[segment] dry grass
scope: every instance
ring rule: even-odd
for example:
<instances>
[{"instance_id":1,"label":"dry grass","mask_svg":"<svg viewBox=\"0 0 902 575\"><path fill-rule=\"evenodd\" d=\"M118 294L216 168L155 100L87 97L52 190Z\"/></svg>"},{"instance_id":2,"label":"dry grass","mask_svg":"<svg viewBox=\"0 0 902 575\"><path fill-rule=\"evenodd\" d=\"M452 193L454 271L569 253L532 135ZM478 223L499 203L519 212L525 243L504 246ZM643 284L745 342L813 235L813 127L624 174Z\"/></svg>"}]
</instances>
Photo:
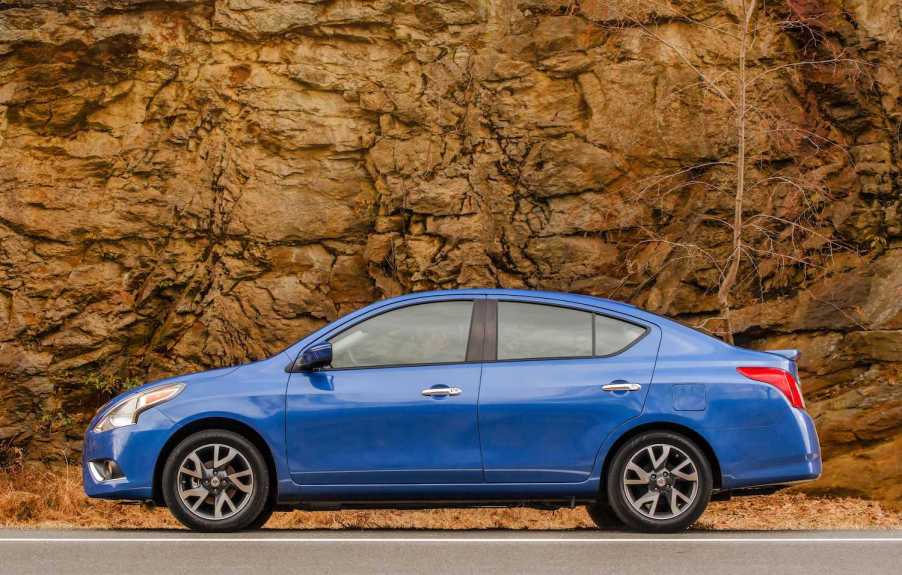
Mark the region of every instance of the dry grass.
<instances>
[{"instance_id":1,"label":"dry grass","mask_svg":"<svg viewBox=\"0 0 902 575\"><path fill-rule=\"evenodd\" d=\"M177 528L181 526L164 510L90 499L83 495L79 468L62 467L54 470L31 468L0 471L0 526L28 528L42 527L123 528ZM902 528L902 513L886 511L878 503L849 498L818 498L797 494L780 494L775 496L738 498L728 502L713 503L695 527L699 529L766 530L789 529L879 529ZM551 512L523 509L492 509L470 510L301 512L276 514L266 527L282 529L578 529L594 527L583 509L578 509Z\"/></svg>"}]
</instances>

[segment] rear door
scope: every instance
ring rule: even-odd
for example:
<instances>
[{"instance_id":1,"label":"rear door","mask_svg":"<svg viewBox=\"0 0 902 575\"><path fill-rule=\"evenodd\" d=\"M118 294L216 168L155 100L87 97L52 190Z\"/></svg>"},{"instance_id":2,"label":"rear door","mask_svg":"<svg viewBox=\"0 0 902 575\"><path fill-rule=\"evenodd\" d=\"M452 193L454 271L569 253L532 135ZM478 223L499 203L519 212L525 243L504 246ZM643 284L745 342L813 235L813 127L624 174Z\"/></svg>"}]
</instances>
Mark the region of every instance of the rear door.
<instances>
[{"instance_id":1,"label":"rear door","mask_svg":"<svg viewBox=\"0 0 902 575\"><path fill-rule=\"evenodd\" d=\"M522 299L488 302L487 342L489 359L484 366L479 407L479 421L486 481L503 483L578 482L588 479L602 441L616 426L640 414L652 378L660 337L658 326L614 313L600 313L541 300Z\"/></svg>"},{"instance_id":2,"label":"rear door","mask_svg":"<svg viewBox=\"0 0 902 575\"><path fill-rule=\"evenodd\" d=\"M478 354L468 349L472 330L478 332L478 347L482 347L482 324L476 315L478 297L464 299L419 301L375 312L315 343L330 341L333 347L333 365L323 370L291 374L286 399L286 436L291 477L298 484L356 484L478 483L483 481L477 418L481 365Z\"/></svg>"}]
</instances>

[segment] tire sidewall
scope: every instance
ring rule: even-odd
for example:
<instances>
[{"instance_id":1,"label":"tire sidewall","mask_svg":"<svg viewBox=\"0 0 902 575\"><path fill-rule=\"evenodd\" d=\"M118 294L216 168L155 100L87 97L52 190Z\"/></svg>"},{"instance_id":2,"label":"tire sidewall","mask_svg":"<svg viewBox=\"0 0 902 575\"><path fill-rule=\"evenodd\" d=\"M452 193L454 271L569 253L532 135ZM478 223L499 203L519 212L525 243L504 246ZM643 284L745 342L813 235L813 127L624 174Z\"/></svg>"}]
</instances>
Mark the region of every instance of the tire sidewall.
<instances>
[{"instance_id":1,"label":"tire sidewall","mask_svg":"<svg viewBox=\"0 0 902 575\"><path fill-rule=\"evenodd\" d=\"M705 510L710 500L713 487L713 479L711 467L706 455L694 442L682 435L671 432L646 432L630 440L619 448L612 461L606 482L607 495L610 506L625 525L641 531L658 532L672 532L684 530L696 522ZM680 448L694 460L699 477L698 493L690 508L676 517L669 519L651 519L634 510L623 492L622 479L625 467L632 456L639 450L653 444L668 444Z\"/></svg>"},{"instance_id":2,"label":"tire sidewall","mask_svg":"<svg viewBox=\"0 0 902 575\"><path fill-rule=\"evenodd\" d=\"M241 435L227 430L208 430L195 433L181 441L172 451L167 458L162 476L162 490L165 502L171 513L185 526L194 530L212 532L221 532L236 531L248 528L265 512L270 502L270 484L269 471L265 460L257 447ZM191 451L202 445L212 443L219 443L239 450L247 459L254 473L254 490L251 496L251 501L235 516L219 521L205 519L196 515L187 508L179 496L177 490L178 470L182 462Z\"/></svg>"}]
</instances>

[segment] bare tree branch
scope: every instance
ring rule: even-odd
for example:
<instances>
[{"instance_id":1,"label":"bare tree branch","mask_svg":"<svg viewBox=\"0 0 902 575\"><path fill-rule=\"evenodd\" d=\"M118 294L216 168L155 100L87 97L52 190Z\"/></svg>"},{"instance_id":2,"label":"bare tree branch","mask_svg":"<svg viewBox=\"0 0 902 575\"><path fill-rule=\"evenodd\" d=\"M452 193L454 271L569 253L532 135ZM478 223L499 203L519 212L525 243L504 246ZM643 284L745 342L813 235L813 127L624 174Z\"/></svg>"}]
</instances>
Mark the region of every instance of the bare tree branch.
<instances>
[{"instance_id":1,"label":"bare tree branch","mask_svg":"<svg viewBox=\"0 0 902 575\"><path fill-rule=\"evenodd\" d=\"M788 63L766 69L753 77L748 82L748 86L752 85L762 78L770 74L781 70L800 67L830 64L853 63L857 66L863 65L860 60L849 58L828 58L830 59L804 61L798 62Z\"/></svg>"}]
</instances>

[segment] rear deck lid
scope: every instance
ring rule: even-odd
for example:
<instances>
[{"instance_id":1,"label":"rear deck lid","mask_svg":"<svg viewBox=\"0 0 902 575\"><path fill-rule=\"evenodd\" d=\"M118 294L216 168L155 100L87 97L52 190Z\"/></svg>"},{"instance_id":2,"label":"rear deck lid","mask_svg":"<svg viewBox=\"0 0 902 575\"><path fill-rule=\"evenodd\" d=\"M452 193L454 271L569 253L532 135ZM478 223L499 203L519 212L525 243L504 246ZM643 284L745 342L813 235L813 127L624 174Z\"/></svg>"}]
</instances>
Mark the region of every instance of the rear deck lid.
<instances>
[{"instance_id":1,"label":"rear deck lid","mask_svg":"<svg viewBox=\"0 0 902 575\"><path fill-rule=\"evenodd\" d=\"M798 349L782 349L780 350L764 350L768 353L778 355L785 358L797 363L800 357L801 353Z\"/></svg>"}]
</instances>

